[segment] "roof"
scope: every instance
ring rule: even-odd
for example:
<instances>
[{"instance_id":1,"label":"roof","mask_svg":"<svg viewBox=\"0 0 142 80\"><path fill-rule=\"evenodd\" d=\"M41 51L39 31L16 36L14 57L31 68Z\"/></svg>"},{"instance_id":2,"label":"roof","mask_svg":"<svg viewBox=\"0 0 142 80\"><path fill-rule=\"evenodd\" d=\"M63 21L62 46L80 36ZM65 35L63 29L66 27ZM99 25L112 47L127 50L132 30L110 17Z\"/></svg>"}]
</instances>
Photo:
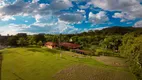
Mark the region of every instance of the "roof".
<instances>
[{"instance_id":1,"label":"roof","mask_svg":"<svg viewBox=\"0 0 142 80\"><path fill-rule=\"evenodd\" d=\"M45 45L56 46L57 44L53 42L46 42Z\"/></svg>"},{"instance_id":2,"label":"roof","mask_svg":"<svg viewBox=\"0 0 142 80\"><path fill-rule=\"evenodd\" d=\"M76 49L74 48L79 48L81 46L78 44L71 43L65 42L61 43L60 46L67 48Z\"/></svg>"}]
</instances>

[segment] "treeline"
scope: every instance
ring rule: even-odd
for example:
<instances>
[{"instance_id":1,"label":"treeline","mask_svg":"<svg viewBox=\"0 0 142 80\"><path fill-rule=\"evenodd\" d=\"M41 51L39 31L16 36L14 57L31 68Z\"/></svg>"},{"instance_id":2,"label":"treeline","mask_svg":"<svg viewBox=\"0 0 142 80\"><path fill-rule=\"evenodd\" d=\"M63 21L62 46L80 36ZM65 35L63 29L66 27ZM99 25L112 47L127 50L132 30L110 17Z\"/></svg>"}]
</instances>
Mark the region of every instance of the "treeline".
<instances>
[{"instance_id":1,"label":"treeline","mask_svg":"<svg viewBox=\"0 0 142 80\"><path fill-rule=\"evenodd\" d=\"M119 27L115 26L115 27L103 29L104 30L99 30L93 31L93 30L86 32L85 32L78 34L60 34L56 35L44 34L30 35L22 34L18 34L14 36L10 36L4 41L6 45L17 47L18 46L23 46L21 47L34 45L37 46L42 46L47 42L54 42L59 43L59 41L62 42L70 42L78 44L80 44L82 49L89 51L91 52L87 55L96 56L102 55L109 56L114 56L126 58L132 72L137 76L139 80L142 80L142 28L123 27Z\"/></svg>"}]
</instances>

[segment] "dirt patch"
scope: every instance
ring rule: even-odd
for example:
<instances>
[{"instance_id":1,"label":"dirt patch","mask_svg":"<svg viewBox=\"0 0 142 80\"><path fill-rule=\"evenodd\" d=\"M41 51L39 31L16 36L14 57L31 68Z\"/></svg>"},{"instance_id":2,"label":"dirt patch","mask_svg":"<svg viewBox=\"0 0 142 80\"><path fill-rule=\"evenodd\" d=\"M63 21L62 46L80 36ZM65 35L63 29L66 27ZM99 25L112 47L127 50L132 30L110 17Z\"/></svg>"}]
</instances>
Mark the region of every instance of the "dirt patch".
<instances>
[{"instance_id":1,"label":"dirt patch","mask_svg":"<svg viewBox=\"0 0 142 80\"><path fill-rule=\"evenodd\" d=\"M135 80L135 78L133 78L132 74L127 72L120 71L116 71L107 69L100 68L84 65L75 65L73 66L68 68L61 71L57 73L54 77L56 80Z\"/></svg>"},{"instance_id":2,"label":"dirt patch","mask_svg":"<svg viewBox=\"0 0 142 80\"><path fill-rule=\"evenodd\" d=\"M96 60L100 62L103 62L104 64L113 66L118 67L127 67L127 65L125 61L126 60L122 58L112 57L105 56L101 56L99 57L95 57Z\"/></svg>"}]
</instances>

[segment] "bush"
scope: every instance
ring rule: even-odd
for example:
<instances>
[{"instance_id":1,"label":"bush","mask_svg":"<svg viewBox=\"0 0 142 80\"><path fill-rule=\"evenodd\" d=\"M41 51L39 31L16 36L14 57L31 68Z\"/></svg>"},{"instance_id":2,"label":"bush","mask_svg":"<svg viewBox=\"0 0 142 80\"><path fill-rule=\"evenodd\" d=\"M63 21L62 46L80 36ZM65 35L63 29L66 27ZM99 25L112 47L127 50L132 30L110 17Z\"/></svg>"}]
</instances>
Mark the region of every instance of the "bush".
<instances>
[{"instance_id":1,"label":"bush","mask_svg":"<svg viewBox=\"0 0 142 80\"><path fill-rule=\"evenodd\" d=\"M100 55L109 56L114 56L114 52L110 50L107 50L103 49L105 50L101 49L96 49L95 55L100 56Z\"/></svg>"}]
</instances>

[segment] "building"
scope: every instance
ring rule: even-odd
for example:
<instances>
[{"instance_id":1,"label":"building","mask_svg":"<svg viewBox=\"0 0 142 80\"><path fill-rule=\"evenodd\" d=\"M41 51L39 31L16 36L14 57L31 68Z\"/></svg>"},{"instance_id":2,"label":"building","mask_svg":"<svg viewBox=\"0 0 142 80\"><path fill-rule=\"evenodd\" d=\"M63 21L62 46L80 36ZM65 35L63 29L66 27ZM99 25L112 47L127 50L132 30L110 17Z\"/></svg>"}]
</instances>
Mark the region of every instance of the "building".
<instances>
[{"instance_id":1,"label":"building","mask_svg":"<svg viewBox=\"0 0 142 80\"><path fill-rule=\"evenodd\" d=\"M59 44L52 42L47 42L46 41L45 46L51 49L55 48L60 47L63 49L69 50L72 49L79 49L80 47L80 45L78 44L71 43L67 42L63 42Z\"/></svg>"},{"instance_id":2,"label":"building","mask_svg":"<svg viewBox=\"0 0 142 80\"><path fill-rule=\"evenodd\" d=\"M65 49L79 49L80 47L80 45L78 44L70 43L66 42L62 42L61 44L60 42L60 47L64 48Z\"/></svg>"},{"instance_id":3,"label":"building","mask_svg":"<svg viewBox=\"0 0 142 80\"><path fill-rule=\"evenodd\" d=\"M57 47L57 44L53 42L47 42L46 41L45 46L51 49L52 49Z\"/></svg>"}]
</instances>

